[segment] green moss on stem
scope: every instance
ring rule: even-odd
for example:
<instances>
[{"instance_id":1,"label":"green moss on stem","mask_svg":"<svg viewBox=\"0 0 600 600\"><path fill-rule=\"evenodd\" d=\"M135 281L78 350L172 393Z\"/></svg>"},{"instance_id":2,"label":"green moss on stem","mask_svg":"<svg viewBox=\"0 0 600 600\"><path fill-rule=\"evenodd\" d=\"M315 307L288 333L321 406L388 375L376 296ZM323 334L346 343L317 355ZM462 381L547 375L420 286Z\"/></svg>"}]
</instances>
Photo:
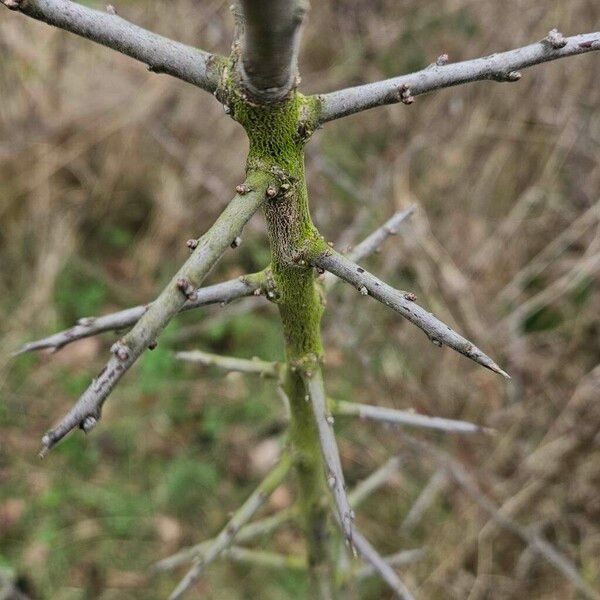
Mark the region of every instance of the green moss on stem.
<instances>
[{"instance_id":1,"label":"green moss on stem","mask_svg":"<svg viewBox=\"0 0 600 600\"><path fill-rule=\"evenodd\" d=\"M277 293L274 300L278 305L283 327L288 367L284 379L284 387L290 401L291 421L291 439L296 455L302 513L308 542L308 562L313 584L322 588L324 581L331 581L333 564L329 555L327 493L318 434L311 406L301 374L323 355L320 329L324 303L315 279L315 271L305 256L324 243L311 219L305 176L304 147L314 128L318 112L318 102L293 90L284 101L273 105L255 105L248 101L235 77L235 55L225 75L218 95L233 117L244 127L250 142L247 170L275 175L278 183L264 207L271 249L271 278Z\"/></svg>"}]
</instances>

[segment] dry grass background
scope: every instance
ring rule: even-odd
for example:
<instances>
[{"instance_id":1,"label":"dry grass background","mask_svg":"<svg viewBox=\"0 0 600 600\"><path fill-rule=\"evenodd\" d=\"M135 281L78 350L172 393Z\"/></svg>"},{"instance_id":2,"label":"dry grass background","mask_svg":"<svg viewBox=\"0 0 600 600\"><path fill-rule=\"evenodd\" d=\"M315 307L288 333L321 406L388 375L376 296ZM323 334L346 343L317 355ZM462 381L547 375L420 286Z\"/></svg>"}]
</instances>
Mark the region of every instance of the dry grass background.
<instances>
[{"instance_id":1,"label":"dry grass background","mask_svg":"<svg viewBox=\"0 0 600 600\"><path fill-rule=\"evenodd\" d=\"M269 385L173 365L167 349L198 346L215 351L277 359L281 346L272 308L261 305L250 313L231 307L188 316L167 332L167 340L131 374L109 402L101 428L87 439L76 433L42 464L35 457L40 435L74 400L103 361L112 336L81 341L52 356L7 358L19 343L70 324L76 318L150 300L186 255L185 240L206 230L241 180L246 143L242 132L209 97L184 83L147 73L143 67L106 49L3 11L0 22L0 525L0 563L12 568L32 598L163 598L178 576L152 578L146 570L151 561L215 532L260 476L279 430L273 423L279 409ZM328 384L332 395L482 423L499 431L493 439L422 434L457 458L506 515L548 540L568 556L591 587L600 590L600 376L592 371L600 362L600 57L591 54L534 68L517 84L474 84L416 99L415 105L382 108L327 125L309 145L307 163L315 221L326 236L343 246L368 232L397 209L417 202L418 211L410 224L369 265L399 287L415 290L421 302L463 331L514 375L509 385L451 352L436 348L406 322L350 289L332 293L325 322ZM342 454L350 483L360 479L396 452L404 458L400 474L361 509L357 520L383 552L424 546L427 558L401 572L418 597L435 599L578 598L574 586L518 537L495 525L460 486L442 482L415 528L401 528L402 519L438 467L406 452L396 432L360 423L342 423ZM594 0L416 1L333 0L313 3L301 59L304 91L324 91L421 68L445 51L457 61L542 39L554 25L566 34L600 30L600 4ZM155 31L210 50L227 51L232 28L226 1L167 1L118 4L120 14ZM301 577L225 565L213 567L197 589L205 598L300 598L305 588ZM257 216L245 232L242 248L224 259L211 280L261 267L268 261L262 219ZM301 551L301 536L292 528L274 537L276 548ZM386 598L386 590L373 581L354 593L361 598ZM289 504L295 492L286 486L272 499L268 511Z\"/></svg>"}]
</instances>

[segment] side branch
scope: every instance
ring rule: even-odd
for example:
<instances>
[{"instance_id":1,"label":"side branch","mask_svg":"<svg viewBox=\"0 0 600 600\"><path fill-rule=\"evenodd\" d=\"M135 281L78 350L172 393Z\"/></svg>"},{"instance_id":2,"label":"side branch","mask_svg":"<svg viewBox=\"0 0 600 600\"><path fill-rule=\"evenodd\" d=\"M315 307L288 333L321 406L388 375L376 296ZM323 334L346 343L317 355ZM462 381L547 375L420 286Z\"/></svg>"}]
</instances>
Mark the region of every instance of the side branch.
<instances>
[{"instance_id":1,"label":"side branch","mask_svg":"<svg viewBox=\"0 0 600 600\"><path fill-rule=\"evenodd\" d=\"M305 557L298 555L282 554L253 549L249 549L238 546L233 546L223 551L223 557L238 563L281 571L283 570L302 571L306 571L307 566Z\"/></svg>"},{"instance_id":2,"label":"side branch","mask_svg":"<svg viewBox=\"0 0 600 600\"><path fill-rule=\"evenodd\" d=\"M370 295L379 301L397 312L425 332L431 341L438 346L446 345L481 365L509 379L509 375L505 372L489 357L473 344L464 338L416 303L414 294L394 289L364 269L333 250L330 249L311 260L316 267L329 271L348 283L354 285L362 295Z\"/></svg>"},{"instance_id":3,"label":"side branch","mask_svg":"<svg viewBox=\"0 0 600 600\"><path fill-rule=\"evenodd\" d=\"M256 521L245 524L238 532L235 539L236 543L241 543L248 542L260 537L268 536L280 527L289 522L295 520L298 516L298 507L294 505L272 515ZM163 559L154 565L153 570L157 572L173 570L184 564L195 560L201 561L204 555L215 540L211 539L181 550L174 554Z\"/></svg>"},{"instance_id":4,"label":"side branch","mask_svg":"<svg viewBox=\"0 0 600 600\"><path fill-rule=\"evenodd\" d=\"M238 532L247 523L266 500L285 479L293 463L291 455L285 451L277 466L266 477L246 501L236 512L227 524L209 546L199 562L193 566L171 595L168 600L179 600L184 594L198 579L202 574L207 565L214 561L218 556L232 544Z\"/></svg>"},{"instance_id":5,"label":"side branch","mask_svg":"<svg viewBox=\"0 0 600 600\"><path fill-rule=\"evenodd\" d=\"M219 355L198 350L192 351L183 351L175 353L175 358L183 361L206 366L213 366L228 372L239 372L258 375L265 378L276 379L282 380L284 366L280 363L264 361L257 358L247 359Z\"/></svg>"},{"instance_id":6,"label":"side branch","mask_svg":"<svg viewBox=\"0 0 600 600\"><path fill-rule=\"evenodd\" d=\"M404 210L396 212L385 223L370 234L350 251L347 256L351 261L360 261L370 256L379 250L382 244L391 236L397 235L401 225L411 217L415 211L417 205L413 204Z\"/></svg>"},{"instance_id":7,"label":"side branch","mask_svg":"<svg viewBox=\"0 0 600 600\"><path fill-rule=\"evenodd\" d=\"M323 123L379 106L393 104L400 102L410 103L413 97L439 89L475 81L488 80L503 82L511 82L520 80L519 70L538 64L566 57L582 54L600 49L600 32L590 33L564 38L554 30L545 38L539 42L520 48L472 60L449 64L441 60L418 72L377 82L344 89L320 96L321 106L320 122Z\"/></svg>"},{"instance_id":8,"label":"side branch","mask_svg":"<svg viewBox=\"0 0 600 600\"><path fill-rule=\"evenodd\" d=\"M56 351L75 341L109 331L117 331L129 328L137 322L149 308L150 304L133 307L98 317L85 317L79 320L76 325L42 339L27 343L13 353L15 355L45 349ZM273 282L268 269L210 286L199 288L193 293L193 298L186 301L181 310L181 312L214 304L225 304L243 297L263 294L270 300L274 295ZM348 257L354 261L360 261L376 252L389 236L395 235L400 226L414 213L414 205L405 210L397 212L388 220L349 252ZM325 289L330 289L338 279L330 272L325 275Z\"/></svg>"},{"instance_id":9,"label":"side branch","mask_svg":"<svg viewBox=\"0 0 600 600\"><path fill-rule=\"evenodd\" d=\"M392 555L383 557L383 560L391 567L395 568L412 564L421 559L426 555L426 551L423 549L417 548L419 549L406 550L398 552ZM354 577L359 580L379 574L372 565L366 565L359 569L354 573Z\"/></svg>"},{"instance_id":10,"label":"side branch","mask_svg":"<svg viewBox=\"0 0 600 600\"><path fill-rule=\"evenodd\" d=\"M68 0L0 0L6 7L48 24L65 30L91 40L127 55L148 65L148 69L154 72L165 73L185 81L212 93L217 88L220 66L224 60L220 57L169 39L141 28L119 17L114 11L100 12Z\"/></svg>"},{"instance_id":11,"label":"side branch","mask_svg":"<svg viewBox=\"0 0 600 600\"><path fill-rule=\"evenodd\" d=\"M117 331L129 328L137 322L149 310L151 303L128 308L114 313L97 317L85 317L81 319L72 327L42 339L27 343L14 353L15 355L38 350L49 349L56 351L75 341L109 331ZM187 299L180 312L215 304L226 304L234 300L260 293L267 285L267 279L264 271L212 285L195 289L192 299Z\"/></svg>"},{"instance_id":12,"label":"side branch","mask_svg":"<svg viewBox=\"0 0 600 600\"><path fill-rule=\"evenodd\" d=\"M423 515L432 504L438 494L447 486L447 477L444 469L438 467L438 470L434 473L420 493L403 520L401 530L406 533L414 529L421 520Z\"/></svg>"},{"instance_id":13,"label":"side branch","mask_svg":"<svg viewBox=\"0 0 600 600\"><path fill-rule=\"evenodd\" d=\"M339 452L333 429L334 420L327 408L324 386L320 368L317 368L310 376L306 373L305 382L308 394L307 400L311 401L314 416L317 426L328 486L330 487L338 514L338 520L347 544L354 550L353 541L353 528L354 512L351 508L346 491L346 487Z\"/></svg>"},{"instance_id":14,"label":"side branch","mask_svg":"<svg viewBox=\"0 0 600 600\"><path fill-rule=\"evenodd\" d=\"M402 462L400 456L394 456L389 459L380 467L373 472L365 479L358 483L348 496L351 506L355 509L370 496L388 482L394 474L398 472Z\"/></svg>"},{"instance_id":15,"label":"side branch","mask_svg":"<svg viewBox=\"0 0 600 600\"><path fill-rule=\"evenodd\" d=\"M451 433L475 434L480 433L491 434L494 430L466 421L427 416L406 410L400 410L373 405L342 401L335 401L333 410L336 416L351 416L371 420L382 423L438 430Z\"/></svg>"},{"instance_id":16,"label":"side branch","mask_svg":"<svg viewBox=\"0 0 600 600\"><path fill-rule=\"evenodd\" d=\"M361 261L378 251L383 244L389 237L397 234L400 228L414 213L416 206L413 204L406 209L395 213L382 225L370 234L362 241L348 252L347 257L351 260L356 262ZM325 289L330 290L338 279L331 273L325 273Z\"/></svg>"},{"instance_id":17,"label":"side branch","mask_svg":"<svg viewBox=\"0 0 600 600\"><path fill-rule=\"evenodd\" d=\"M359 532L355 530L355 545L359 554L366 562L370 563L374 570L388 585L394 592L397 597L403 600L414 600L414 597L405 585L400 579L390 564L381 556L364 536Z\"/></svg>"},{"instance_id":18,"label":"side branch","mask_svg":"<svg viewBox=\"0 0 600 600\"><path fill-rule=\"evenodd\" d=\"M88 433L98 422L104 402L125 372L131 367L146 348L151 347L170 321L182 308L187 300L193 298L193 294L210 270L242 230L244 226L265 200L267 188L272 184L271 177L260 173L254 173L248 177L243 193L237 194L210 229L199 240L194 252L155 301L127 335L112 346L113 355L101 372L58 425L43 437L40 456L45 456L53 446L72 430L78 426Z\"/></svg>"}]
</instances>

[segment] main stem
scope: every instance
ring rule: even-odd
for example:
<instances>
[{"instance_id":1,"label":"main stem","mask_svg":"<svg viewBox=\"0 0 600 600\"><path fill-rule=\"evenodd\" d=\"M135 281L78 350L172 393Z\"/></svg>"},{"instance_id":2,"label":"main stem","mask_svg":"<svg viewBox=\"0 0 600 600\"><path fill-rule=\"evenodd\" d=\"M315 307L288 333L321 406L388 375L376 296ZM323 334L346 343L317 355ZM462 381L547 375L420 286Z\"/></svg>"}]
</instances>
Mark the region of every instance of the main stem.
<instances>
[{"instance_id":1,"label":"main stem","mask_svg":"<svg viewBox=\"0 0 600 600\"><path fill-rule=\"evenodd\" d=\"M278 104L258 105L248 101L235 75L235 65L231 66L222 95L234 118L245 128L250 142L247 169L276 175L279 184L264 208L272 256L271 269L284 335L287 366L284 387L289 399L291 412L290 438L296 460L300 505L307 542L309 573L316 597L330 598L333 579L333 563L330 553L327 491L318 434L302 375L317 366L323 355L320 327L324 305L323 296L316 280L314 270L304 258L314 245L323 243L310 217L304 166L304 147L310 132L306 124L317 108L308 99L293 90Z\"/></svg>"},{"instance_id":2,"label":"main stem","mask_svg":"<svg viewBox=\"0 0 600 600\"><path fill-rule=\"evenodd\" d=\"M298 193L284 200L280 206L268 206L265 210L271 242L273 276L278 293L278 304L284 332L287 366L284 387L290 403L290 437L296 456L298 483L300 502L308 548L307 561L314 591L322 598L330 598L333 573L328 530L327 492L318 434L315 421L302 374L302 370L310 370L322 356L320 322L323 309L322 298L316 287L313 269L305 265L290 265L280 251L286 243L286 235L303 236L301 224L310 222L303 171L302 178L298 183ZM290 210L294 213L294 218L287 220Z\"/></svg>"}]
</instances>

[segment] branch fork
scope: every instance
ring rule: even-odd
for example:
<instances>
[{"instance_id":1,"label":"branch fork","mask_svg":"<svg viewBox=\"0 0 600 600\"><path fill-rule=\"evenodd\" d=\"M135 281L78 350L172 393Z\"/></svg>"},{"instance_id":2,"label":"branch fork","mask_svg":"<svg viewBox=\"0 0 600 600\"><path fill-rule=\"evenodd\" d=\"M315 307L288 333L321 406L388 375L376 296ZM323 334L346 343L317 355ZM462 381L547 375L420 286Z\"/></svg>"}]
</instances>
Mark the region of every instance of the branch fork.
<instances>
[{"instance_id":1,"label":"branch fork","mask_svg":"<svg viewBox=\"0 0 600 600\"><path fill-rule=\"evenodd\" d=\"M264 202L266 198L266 191L273 183L272 176L254 172L249 175L248 184L254 191L250 194L235 197L207 233L202 236L192 254L159 296L148 308L134 326L113 348L113 355L105 367L59 424L43 437L40 456L45 457L52 447L73 429L82 425L90 415L98 420L104 403L120 379L146 349L153 344L171 319L182 310L187 302L197 301L196 290L191 281L201 282L229 246L231 239L238 236L246 223Z\"/></svg>"}]
</instances>

